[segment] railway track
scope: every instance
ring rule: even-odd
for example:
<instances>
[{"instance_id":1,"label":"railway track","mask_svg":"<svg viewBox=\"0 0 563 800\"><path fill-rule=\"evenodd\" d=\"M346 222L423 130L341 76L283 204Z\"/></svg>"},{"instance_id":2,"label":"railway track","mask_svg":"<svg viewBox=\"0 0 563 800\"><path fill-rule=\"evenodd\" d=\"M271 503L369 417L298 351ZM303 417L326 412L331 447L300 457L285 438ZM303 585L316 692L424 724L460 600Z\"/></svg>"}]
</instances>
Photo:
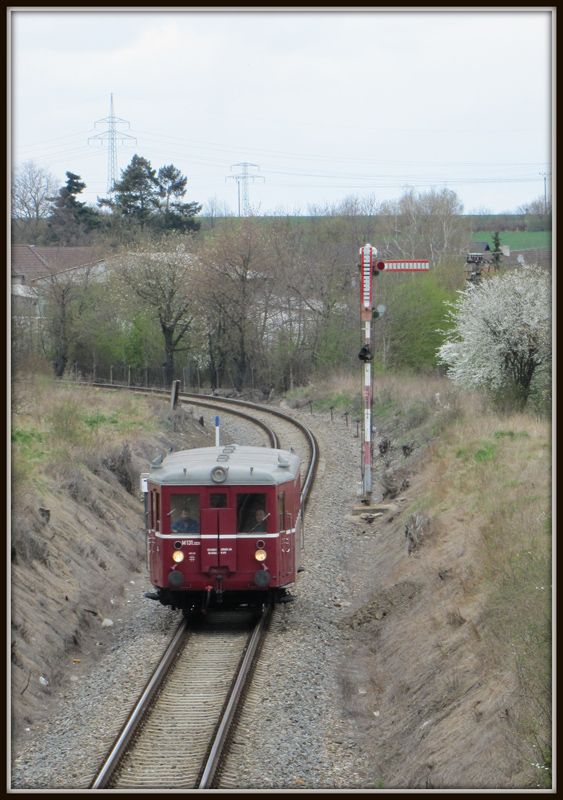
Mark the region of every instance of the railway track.
<instances>
[{"instance_id":1,"label":"railway track","mask_svg":"<svg viewBox=\"0 0 563 800\"><path fill-rule=\"evenodd\" d=\"M93 784L92 789L111 788L123 789L142 788L207 788L211 786L240 697L251 672L266 631L271 610L268 606L260 614L235 612L214 612L203 622L183 622L179 627L159 667L147 686Z\"/></svg>"},{"instance_id":2,"label":"railway track","mask_svg":"<svg viewBox=\"0 0 563 800\"><path fill-rule=\"evenodd\" d=\"M181 392L179 398L181 403L220 410L251 422L265 432L271 447L278 448L282 446L286 448L293 446L297 452L303 449L294 443L292 434L288 435L288 441L283 441L280 446L280 439L276 432L264 421L264 417L273 416L278 420L282 420L287 430L298 431L304 441L308 456L307 468L303 482L301 497L303 508L306 506L315 477L318 463L318 444L314 435L305 425L279 410L249 401L231 398L219 398L209 395ZM147 395L169 397L171 392L164 390L124 386L116 384L95 383L97 387L115 390L125 390ZM252 416L239 409L246 408L253 412Z\"/></svg>"},{"instance_id":3,"label":"railway track","mask_svg":"<svg viewBox=\"0 0 563 800\"><path fill-rule=\"evenodd\" d=\"M286 449L291 446L298 452L304 449L308 452L308 462L303 484L301 496L302 504L306 505L315 476L318 462L318 444L312 432L305 425L278 410L250 402L236 399L218 399L191 393L180 393L180 400L189 404L211 407L217 409L222 409L227 413L248 418L248 414L241 413L236 411L237 407L249 409L253 411L252 421L260 427L264 426L268 427L264 421L264 417L273 416L278 420L282 420L285 428L285 439L282 443ZM300 437L305 444L305 449L299 441L295 439L295 431L299 432ZM278 443L270 445L274 447L280 447L279 438L276 433L272 431Z\"/></svg>"},{"instance_id":4,"label":"railway track","mask_svg":"<svg viewBox=\"0 0 563 800\"><path fill-rule=\"evenodd\" d=\"M132 788L201 789L211 788L229 737L229 733L264 640L273 608L267 604L258 615L254 612L212 612L202 621L186 620L182 622L91 785L93 789L114 788L127 790ZM280 447L280 438L265 420L272 415L283 422L284 447L291 446L303 456L308 452L308 462L301 495L302 507L306 505L314 479L318 458L318 447L314 436L306 426L277 410L249 402L182 393L179 398L182 403L208 407L245 418L262 429L271 447ZM169 395L165 392L142 389L143 393ZM112 385L108 388L130 388Z\"/></svg>"}]
</instances>

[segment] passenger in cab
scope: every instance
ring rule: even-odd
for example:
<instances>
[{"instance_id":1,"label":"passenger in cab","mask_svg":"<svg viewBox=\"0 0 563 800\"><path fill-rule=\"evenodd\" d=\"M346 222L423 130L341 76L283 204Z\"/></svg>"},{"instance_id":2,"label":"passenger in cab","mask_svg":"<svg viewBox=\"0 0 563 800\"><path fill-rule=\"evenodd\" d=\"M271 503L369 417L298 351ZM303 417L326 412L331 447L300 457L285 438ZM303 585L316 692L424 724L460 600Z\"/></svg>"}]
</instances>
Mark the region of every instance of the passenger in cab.
<instances>
[{"instance_id":1,"label":"passenger in cab","mask_svg":"<svg viewBox=\"0 0 563 800\"><path fill-rule=\"evenodd\" d=\"M179 533L194 533L199 532L199 525L198 521L191 517L186 509L182 509L180 516L172 525L172 531Z\"/></svg>"},{"instance_id":2,"label":"passenger in cab","mask_svg":"<svg viewBox=\"0 0 563 800\"><path fill-rule=\"evenodd\" d=\"M250 532L267 532L267 519L269 515L261 508L257 508L255 514L255 521L254 525L250 528Z\"/></svg>"}]
</instances>

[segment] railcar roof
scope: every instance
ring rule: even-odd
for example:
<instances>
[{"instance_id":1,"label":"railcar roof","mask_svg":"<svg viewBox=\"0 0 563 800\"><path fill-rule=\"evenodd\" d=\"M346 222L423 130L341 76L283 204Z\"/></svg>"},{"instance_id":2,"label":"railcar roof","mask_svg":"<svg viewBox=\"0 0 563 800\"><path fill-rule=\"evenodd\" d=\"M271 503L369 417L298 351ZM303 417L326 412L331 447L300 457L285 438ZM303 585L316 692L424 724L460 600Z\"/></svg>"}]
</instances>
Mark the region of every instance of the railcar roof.
<instances>
[{"instance_id":1,"label":"railcar roof","mask_svg":"<svg viewBox=\"0 0 563 800\"><path fill-rule=\"evenodd\" d=\"M200 448L169 453L158 465L156 459L151 463L148 480L156 484L167 485L226 485L281 484L295 479L299 472L300 460L296 454L287 450L236 445ZM214 481L211 476L211 471L220 466L227 470L227 478L219 482Z\"/></svg>"}]
</instances>

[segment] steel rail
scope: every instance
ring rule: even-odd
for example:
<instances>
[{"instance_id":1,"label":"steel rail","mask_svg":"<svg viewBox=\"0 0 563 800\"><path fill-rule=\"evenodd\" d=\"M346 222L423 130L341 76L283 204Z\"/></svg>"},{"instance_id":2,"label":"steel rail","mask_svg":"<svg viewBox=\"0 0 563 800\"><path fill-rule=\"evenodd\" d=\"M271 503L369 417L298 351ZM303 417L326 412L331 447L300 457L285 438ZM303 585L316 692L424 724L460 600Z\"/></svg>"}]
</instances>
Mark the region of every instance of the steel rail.
<instances>
[{"instance_id":1,"label":"steel rail","mask_svg":"<svg viewBox=\"0 0 563 800\"><path fill-rule=\"evenodd\" d=\"M220 762L236 712L260 649L272 611L270 603L265 608L251 635L227 698L196 787L202 789L210 788ZM155 671L111 749L100 771L91 785L92 789L106 788L136 729L161 684L182 643L187 627L187 621L183 620ZM179 399L183 402L210 408L222 404L227 406L238 405L263 413L277 416L298 429L306 438L310 452L310 460L300 496L302 512L308 501L318 465L318 446L315 436L305 425L280 411L250 401L187 393L179 393ZM235 409L229 408L227 413L247 419L266 432L273 448L279 448L279 438L264 422ZM104 388L128 389L146 394L169 395L166 390L127 387L113 384L95 384Z\"/></svg>"},{"instance_id":2,"label":"steel rail","mask_svg":"<svg viewBox=\"0 0 563 800\"><path fill-rule=\"evenodd\" d=\"M268 604L263 610L259 620L252 633L231 688L214 735L209 753L204 764L202 772L197 784L197 788L202 789L211 788L216 771L221 759L222 753L245 687L250 676L262 642L272 613L272 605Z\"/></svg>"},{"instance_id":3,"label":"steel rail","mask_svg":"<svg viewBox=\"0 0 563 800\"><path fill-rule=\"evenodd\" d=\"M280 445L279 438L276 433L263 422L252 417L242 412L230 409L228 413L250 421L266 433L270 441L271 446L275 449L279 449ZM216 407L212 403L205 401L197 401L189 400L190 404L208 408L212 408ZM217 399L214 403L219 403L223 401Z\"/></svg>"},{"instance_id":4,"label":"steel rail","mask_svg":"<svg viewBox=\"0 0 563 800\"><path fill-rule=\"evenodd\" d=\"M318 444L314 435L306 426L292 417L276 409L249 401L232 398L223 398L210 395L203 395L196 393L179 392L179 397L188 399L189 403L206 407L213 407L213 404L238 405L251 408L258 411L276 416L292 424L300 430L307 439L311 454L308 470L304 480L300 498L303 507L307 506L311 487L315 477L318 463ZM152 394L169 396L170 391L162 389L153 389L145 387L134 387L117 384L93 383L101 388L120 389L126 389L143 394ZM253 422L267 433L273 448L279 448L279 440L274 432L263 422L252 418ZM232 410L228 412L243 418L249 418L245 415Z\"/></svg>"},{"instance_id":5,"label":"steel rail","mask_svg":"<svg viewBox=\"0 0 563 800\"><path fill-rule=\"evenodd\" d=\"M91 785L90 789L97 789L106 788L110 779L134 733L140 720L143 716L164 679L172 662L178 653L183 642L187 629L187 620L183 619L141 695L105 759L102 767Z\"/></svg>"},{"instance_id":6,"label":"steel rail","mask_svg":"<svg viewBox=\"0 0 563 800\"><path fill-rule=\"evenodd\" d=\"M101 388L118 389L133 391L139 394L170 396L170 391L159 389L154 389L143 387L133 387L116 384L110 384L97 383L88 385L94 385ZM237 412L235 409L228 412L241 418L249 420L266 433L272 447L276 449L280 447L279 439L274 431L265 423L250 417L242 412ZM196 398L204 398L200 402L190 399L190 404L210 408L214 408L213 402L216 403L226 402L228 404L231 402L242 402L240 401L225 401L221 398L216 398L211 395L192 395ZM180 397L184 394L180 392Z\"/></svg>"}]
</instances>

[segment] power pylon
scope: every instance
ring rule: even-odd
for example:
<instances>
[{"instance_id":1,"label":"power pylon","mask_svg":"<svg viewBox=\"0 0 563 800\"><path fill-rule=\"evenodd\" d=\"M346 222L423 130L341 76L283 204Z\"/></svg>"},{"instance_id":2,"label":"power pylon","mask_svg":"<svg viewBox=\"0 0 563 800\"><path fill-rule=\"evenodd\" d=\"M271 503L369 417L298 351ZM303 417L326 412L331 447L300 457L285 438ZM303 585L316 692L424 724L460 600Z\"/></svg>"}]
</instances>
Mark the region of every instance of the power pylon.
<instances>
[{"instance_id":1,"label":"power pylon","mask_svg":"<svg viewBox=\"0 0 563 800\"><path fill-rule=\"evenodd\" d=\"M93 124L97 125L103 123L108 125L108 130L89 138L87 142L93 141L108 142L108 168L107 191L108 193L112 191L117 177L117 143L124 143L128 141L137 142L136 138L120 131L116 130L116 125L125 124L130 127L129 122L114 115L113 93L110 94L110 113L108 117L98 120Z\"/></svg>"},{"instance_id":2,"label":"power pylon","mask_svg":"<svg viewBox=\"0 0 563 800\"><path fill-rule=\"evenodd\" d=\"M549 178L550 188L549 195L551 199L551 171L547 172L543 171L539 173L543 177L544 183L544 214L547 214L547 199L548 197L547 184Z\"/></svg>"},{"instance_id":3,"label":"power pylon","mask_svg":"<svg viewBox=\"0 0 563 800\"><path fill-rule=\"evenodd\" d=\"M260 181L265 182L265 177L249 174L248 169L253 167L260 170L259 165L248 162L241 162L231 166L231 170L238 166L242 169L238 174L227 176L226 180L231 179L236 180L238 189L238 216L241 217L241 207L244 216L250 216L250 209L248 191L248 182ZM241 191L241 184L242 186L242 194Z\"/></svg>"}]
</instances>

